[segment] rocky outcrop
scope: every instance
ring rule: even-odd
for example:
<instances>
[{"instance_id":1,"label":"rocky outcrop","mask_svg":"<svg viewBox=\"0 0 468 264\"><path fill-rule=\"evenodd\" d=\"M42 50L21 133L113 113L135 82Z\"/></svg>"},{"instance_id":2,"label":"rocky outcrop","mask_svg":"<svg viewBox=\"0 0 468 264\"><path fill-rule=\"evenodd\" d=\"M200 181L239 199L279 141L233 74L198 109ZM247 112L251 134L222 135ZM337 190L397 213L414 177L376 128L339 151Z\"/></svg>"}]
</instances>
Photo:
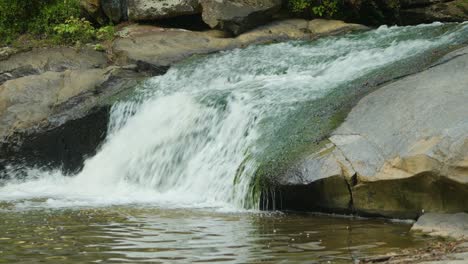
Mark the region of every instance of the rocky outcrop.
<instances>
[{"instance_id":1,"label":"rocky outcrop","mask_svg":"<svg viewBox=\"0 0 468 264\"><path fill-rule=\"evenodd\" d=\"M201 0L201 4L203 8L202 18L212 28L222 29L229 31L235 35L239 34L260 25L264 24L269 21L276 12L282 7L282 0L257 0L253 1L237 0Z\"/></svg>"},{"instance_id":2,"label":"rocky outcrop","mask_svg":"<svg viewBox=\"0 0 468 264\"><path fill-rule=\"evenodd\" d=\"M97 95L104 93L108 93L112 90L117 89L115 79L125 75L131 70L119 67L111 66L103 69L71 70L67 70L62 72L54 72L50 71L37 75L33 75L19 78L5 82L0 88L0 138L6 138L16 133L30 131L34 128L41 127L55 126L59 125L68 119L75 119L82 116L82 112L86 113L92 107L97 106L93 101L97 100ZM70 101L73 97L73 101L78 101L79 105ZM107 83L112 82L112 87ZM80 109L72 109L76 107Z\"/></svg>"},{"instance_id":3,"label":"rocky outcrop","mask_svg":"<svg viewBox=\"0 0 468 264\"><path fill-rule=\"evenodd\" d=\"M197 14L201 13L201 8L198 0L128 0L128 13L129 19L133 21L148 20L154 20L179 16Z\"/></svg>"},{"instance_id":4,"label":"rocky outcrop","mask_svg":"<svg viewBox=\"0 0 468 264\"><path fill-rule=\"evenodd\" d=\"M100 0L102 10L107 17L114 23L117 23L121 21L125 21L128 19L127 12L127 0Z\"/></svg>"},{"instance_id":5,"label":"rocky outcrop","mask_svg":"<svg viewBox=\"0 0 468 264\"><path fill-rule=\"evenodd\" d=\"M7 56L5 56L5 60L0 60L0 85L8 80L30 75L43 73L48 71L55 72L60 72L67 69L72 70L78 70L96 68L101 68L107 66L107 58L103 53L88 49L77 50L70 48L52 48L48 49L39 49Z\"/></svg>"},{"instance_id":6,"label":"rocky outcrop","mask_svg":"<svg viewBox=\"0 0 468 264\"><path fill-rule=\"evenodd\" d=\"M291 20L277 21L248 32L235 38L228 38L221 32L215 31L197 32L179 29L167 29L150 26L143 26L133 25L126 28L119 33L121 37L114 42L113 52L120 55L121 63L127 63L144 62L154 66L167 66L173 63L196 54L206 54L223 50L243 47L247 45L289 40L304 40L316 38L323 35L331 35L349 31L366 29L366 27L355 24L346 24L341 21L329 20L313 20L309 21L300 19L293 19Z\"/></svg>"},{"instance_id":7,"label":"rocky outcrop","mask_svg":"<svg viewBox=\"0 0 468 264\"><path fill-rule=\"evenodd\" d=\"M401 23L406 25L410 25L424 23L428 23L436 21L445 22L462 22L468 20L468 2L465 0L455 0L450 2L440 1L409 1L408 6L410 8L404 8L400 11L400 15Z\"/></svg>"},{"instance_id":8,"label":"rocky outcrop","mask_svg":"<svg viewBox=\"0 0 468 264\"><path fill-rule=\"evenodd\" d=\"M439 63L425 71L405 78L383 87L362 99L345 120L324 143L324 147L316 153L305 158L276 181L279 192L277 204L284 209L317 210L355 212L366 215L377 215L402 218L415 218L422 212L451 212L468 211L468 160L468 104L468 91L466 87L468 80L468 48L464 48L446 57Z\"/></svg>"},{"instance_id":9,"label":"rocky outcrop","mask_svg":"<svg viewBox=\"0 0 468 264\"><path fill-rule=\"evenodd\" d=\"M464 213L450 214L429 213L421 216L413 226L412 225L411 231L416 232L423 232L433 236L439 236L448 237L456 239L468 239L468 214Z\"/></svg>"},{"instance_id":10,"label":"rocky outcrop","mask_svg":"<svg viewBox=\"0 0 468 264\"><path fill-rule=\"evenodd\" d=\"M219 29L237 35L268 22L274 17L293 17L299 15L286 12L287 3L280 0L257 0L253 1L247 0L79 0L84 13L92 21L103 24L109 21L116 23L128 20L133 21L152 21L157 22L162 19L173 18L178 18L190 15L202 15L203 21L213 29ZM460 22L468 20L468 3L464 0L366 0L362 1L346 0L334 17L348 21L376 26L383 24L396 24L407 25L436 22ZM311 14L310 8L305 8L302 17L316 17ZM198 16L192 23L198 23Z\"/></svg>"},{"instance_id":11,"label":"rocky outcrop","mask_svg":"<svg viewBox=\"0 0 468 264\"><path fill-rule=\"evenodd\" d=\"M155 73L154 70L144 65L109 66L105 54L86 49L78 51L68 48L49 48L29 51L12 55L6 60L0 61L0 164L14 164L26 161L30 164L39 165L50 165L56 167L62 167L67 171L72 171L78 169L82 165L84 157L93 153L104 137L107 126L108 110L114 96L130 87L134 86L139 79Z\"/></svg>"}]
</instances>

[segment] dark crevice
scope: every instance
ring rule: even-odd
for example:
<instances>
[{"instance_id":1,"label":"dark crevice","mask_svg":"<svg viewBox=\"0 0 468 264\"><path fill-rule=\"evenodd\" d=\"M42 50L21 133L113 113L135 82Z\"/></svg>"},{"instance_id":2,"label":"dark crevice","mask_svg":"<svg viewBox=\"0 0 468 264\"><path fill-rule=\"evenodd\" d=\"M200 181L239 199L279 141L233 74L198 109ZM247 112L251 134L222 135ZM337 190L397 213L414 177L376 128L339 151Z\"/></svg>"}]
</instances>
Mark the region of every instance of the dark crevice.
<instances>
[{"instance_id":1,"label":"dark crevice","mask_svg":"<svg viewBox=\"0 0 468 264\"><path fill-rule=\"evenodd\" d=\"M421 8L428 7L430 6L439 4L448 2L452 2L455 0L438 0L440 1L432 2L422 2L416 3L406 4L402 6L402 10L417 8Z\"/></svg>"},{"instance_id":2,"label":"dark crevice","mask_svg":"<svg viewBox=\"0 0 468 264\"><path fill-rule=\"evenodd\" d=\"M352 177L351 175L350 181L345 180L348 190L350 198L348 207L351 212L355 213L354 203L353 192L352 188L357 185L357 173L355 173Z\"/></svg>"},{"instance_id":3,"label":"dark crevice","mask_svg":"<svg viewBox=\"0 0 468 264\"><path fill-rule=\"evenodd\" d=\"M189 15L179 16L172 18L161 19L155 20L140 21L140 23L150 25L157 26L165 28L173 28L184 29L194 31L205 31L211 29L203 20L200 13L194 15Z\"/></svg>"},{"instance_id":4,"label":"dark crevice","mask_svg":"<svg viewBox=\"0 0 468 264\"><path fill-rule=\"evenodd\" d=\"M137 72L141 72L149 74L151 76L156 76L165 74L168 70L169 70L170 66L164 66L156 65L146 62L140 60L136 62L137 70L136 68Z\"/></svg>"}]
</instances>

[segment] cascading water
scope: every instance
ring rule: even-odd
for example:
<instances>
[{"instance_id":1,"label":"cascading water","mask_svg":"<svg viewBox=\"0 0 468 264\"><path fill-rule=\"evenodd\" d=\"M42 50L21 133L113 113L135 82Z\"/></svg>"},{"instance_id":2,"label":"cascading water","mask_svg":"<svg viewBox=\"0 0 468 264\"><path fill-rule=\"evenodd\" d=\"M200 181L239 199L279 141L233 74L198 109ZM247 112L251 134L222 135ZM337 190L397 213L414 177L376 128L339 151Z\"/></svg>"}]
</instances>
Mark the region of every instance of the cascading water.
<instances>
[{"instance_id":1,"label":"cascading water","mask_svg":"<svg viewBox=\"0 0 468 264\"><path fill-rule=\"evenodd\" d=\"M21 181L10 180L0 188L0 199L7 200L28 199L27 205L54 206L101 205L135 203L146 203L172 207L212 207L226 209L255 209L258 205L258 196L251 194L255 172L272 145L278 144L276 134L288 132L287 120L303 107L304 103L317 100L348 83L371 74L396 62L416 56L422 56L435 50L466 42L468 37L468 24L434 24L412 27L382 27L373 31L326 38L311 42L292 42L250 47L188 60L171 68L167 74L149 79L139 86L132 97L117 103L112 110L108 136L105 143L95 156L87 160L83 170L73 177L65 177L58 171L29 170L30 177ZM30 198L47 198L37 200Z\"/></svg>"}]
</instances>

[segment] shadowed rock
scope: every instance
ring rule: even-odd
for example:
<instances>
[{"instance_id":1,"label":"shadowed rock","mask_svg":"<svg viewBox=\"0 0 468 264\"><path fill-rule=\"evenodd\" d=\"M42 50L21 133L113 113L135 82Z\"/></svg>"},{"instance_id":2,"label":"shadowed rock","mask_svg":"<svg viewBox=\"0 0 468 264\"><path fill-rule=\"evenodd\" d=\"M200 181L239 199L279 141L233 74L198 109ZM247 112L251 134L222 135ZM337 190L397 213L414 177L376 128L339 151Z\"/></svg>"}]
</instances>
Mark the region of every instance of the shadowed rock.
<instances>
[{"instance_id":1,"label":"shadowed rock","mask_svg":"<svg viewBox=\"0 0 468 264\"><path fill-rule=\"evenodd\" d=\"M232 32L235 36L259 25L264 24L270 20L277 11L281 8L282 2L281 0L257 0L253 1L239 0L201 0L201 4L203 8L202 18L212 28L216 28L226 30Z\"/></svg>"},{"instance_id":2,"label":"shadowed rock","mask_svg":"<svg viewBox=\"0 0 468 264\"><path fill-rule=\"evenodd\" d=\"M457 0L453 1L431 1L432 4L428 5L423 5L411 7L406 9L402 9L400 13L401 22L405 25L413 25L423 23L430 23L435 21L446 22L462 22L468 20L468 1L464 0Z\"/></svg>"}]
</instances>

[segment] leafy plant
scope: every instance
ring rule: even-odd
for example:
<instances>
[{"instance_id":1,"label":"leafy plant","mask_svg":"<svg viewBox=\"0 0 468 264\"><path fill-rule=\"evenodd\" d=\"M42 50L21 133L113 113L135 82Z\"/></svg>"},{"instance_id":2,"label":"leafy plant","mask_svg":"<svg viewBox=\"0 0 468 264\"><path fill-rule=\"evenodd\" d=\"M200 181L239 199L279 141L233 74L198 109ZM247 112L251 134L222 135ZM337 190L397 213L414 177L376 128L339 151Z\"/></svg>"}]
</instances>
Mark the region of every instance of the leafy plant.
<instances>
[{"instance_id":1,"label":"leafy plant","mask_svg":"<svg viewBox=\"0 0 468 264\"><path fill-rule=\"evenodd\" d=\"M289 0L289 7L293 13L311 13L315 16L322 17L332 17L338 13L340 4L340 0Z\"/></svg>"},{"instance_id":2,"label":"leafy plant","mask_svg":"<svg viewBox=\"0 0 468 264\"><path fill-rule=\"evenodd\" d=\"M109 26L105 26L100 28L96 31L96 38L101 41L104 41L113 40L115 36L115 30L114 26L110 25Z\"/></svg>"},{"instance_id":3,"label":"leafy plant","mask_svg":"<svg viewBox=\"0 0 468 264\"><path fill-rule=\"evenodd\" d=\"M68 18L75 17L80 17L80 10L79 1L75 0L56 0L54 3L47 5L40 9L39 13L36 18L33 19L29 25L28 28L31 33L40 34L53 34L55 25L57 25L66 22Z\"/></svg>"},{"instance_id":4,"label":"leafy plant","mask_svg":"<svg viewBox=\"0 0 468 264\"><path fill-rule=\"evenodd\" d=\"M323 17L331 17L337 13L338 11L338 4L337 0L322 0L320 5L312 7L312 11L316 16Z\"/></svg>"},{"instance_id":5,"label":"leafy plant","mask_svg":"<svg viewBox=\"0 0 468 264\"><path fill-rule=\"evenodd\" d=\"M26 33L33 34L42 38L50 34L53 34L53 27L57 24L66 22L64 21L71 16L78 16L80 12L79 4L79 0L0 0L0 44L9 44L20 35Z\"/></svg>"},{"instance_id":6,"label":"leafy plant","mask_svg":"<svg viewBox=\"0 0 468 264\"><path fill-rule=\"evenodd\" d=\"M56 38L60 41L66 43L73 43L80 42L84 43L92 41L96 36L96 31L89 21L83 18L76 18L72 16L63 23L58 25L53 28L56 34Z\"/></svg>"},{"instance_id":7,"label":"leafy plant","mask_svg":"<svg viewBox=\"0 0 468 264\"><path fill-rule=\"evenodd\" d=\"M80 18L80 0L0 0L0 46L5 45L25 46L32 45L69 44L84 43L96 40L105 41L112 40L115 34L115 30L113 26L105 26L96 30L87 20Z\"/></svg>"}]
</instances>

